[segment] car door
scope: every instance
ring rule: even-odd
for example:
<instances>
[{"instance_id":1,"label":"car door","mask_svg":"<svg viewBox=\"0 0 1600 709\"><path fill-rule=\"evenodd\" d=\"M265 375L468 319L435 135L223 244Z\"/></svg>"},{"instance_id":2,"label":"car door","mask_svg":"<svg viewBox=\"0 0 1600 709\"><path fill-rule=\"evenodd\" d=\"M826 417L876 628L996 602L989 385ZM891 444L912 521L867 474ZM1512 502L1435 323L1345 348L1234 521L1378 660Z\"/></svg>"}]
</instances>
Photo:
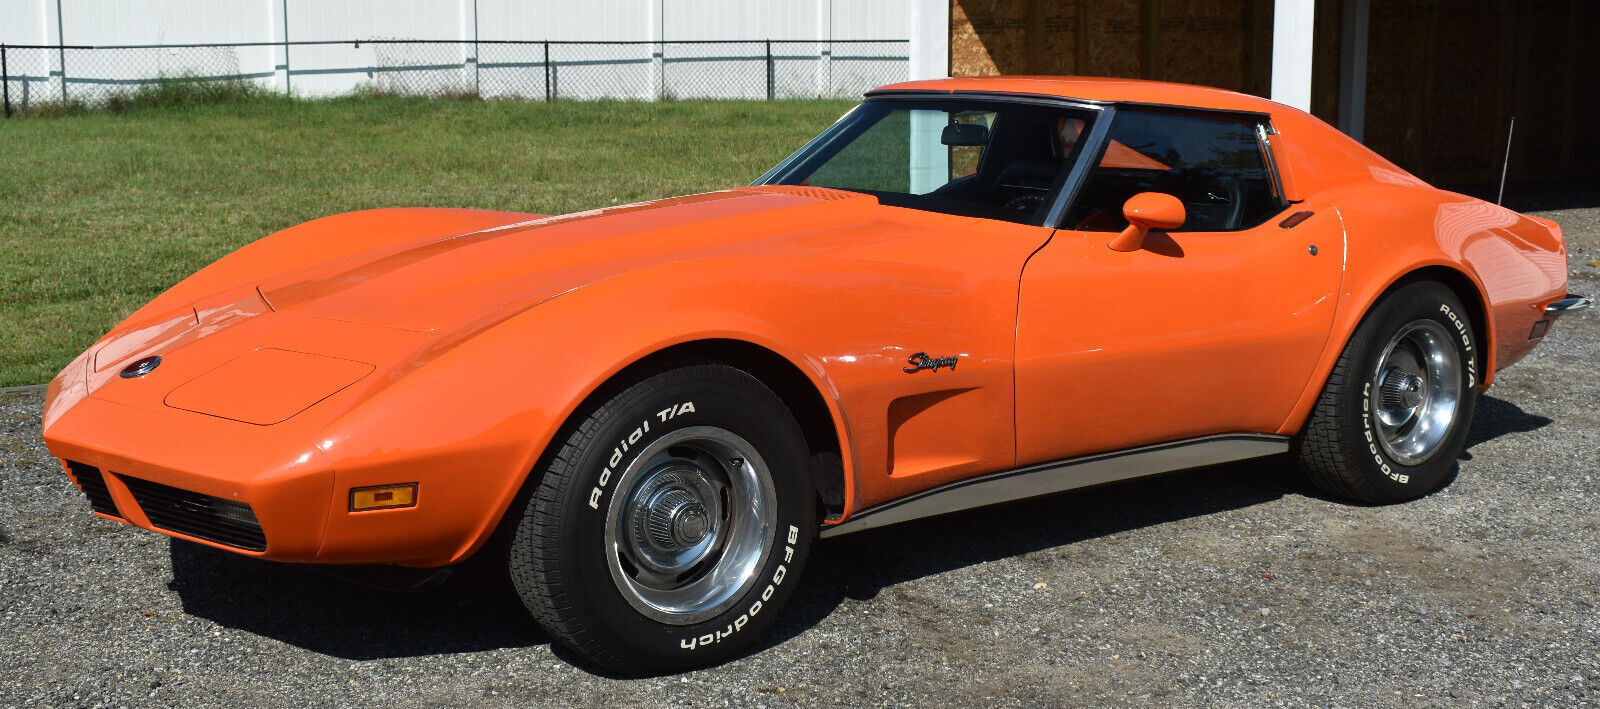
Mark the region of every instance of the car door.
<instances>
[{"instance_id":1,"label":"car door","mask_svg":"<svg viewBox=\"0 0 1600 709\"><path fill-rule=\"evenodd\" d=\"M775 169L760 181L810 195L838 189L871 197L839 201L838 224L800 237L829 265L829 287L804 301L815 328L796 328L799 350L818 353L851 429L855 505L868 506L973 476L1015 466L1014 356L1017 283L1026 260L1055 234L1047 216L1081 147L1077 135L1096 121L1097 108L988 98L921 96L913 98L869 100L815 141L813 146Z\"/></svg>"},{"instance_id":2,"label":"car door","mask_svg":"<svg viewBox=\"0 0 1600 709\"><path fill-rule=\"evenodd\" d=\"M1328 337L1342 270L1343 230L1334 208L1285 203L1271 162L1270 129L1261 116L1119 108L1101 158L1087 178L1051 241L1028 261L1020 280L1016 353L1018 465L1225 432L1276 432L1305 388ZM1106 246L1123 229L1122 204L1141 191L1171 194L1184 204L1187 221L1176 230L1150 232L1138 249L1122 253Z\"/></svg>"}]
</instances>

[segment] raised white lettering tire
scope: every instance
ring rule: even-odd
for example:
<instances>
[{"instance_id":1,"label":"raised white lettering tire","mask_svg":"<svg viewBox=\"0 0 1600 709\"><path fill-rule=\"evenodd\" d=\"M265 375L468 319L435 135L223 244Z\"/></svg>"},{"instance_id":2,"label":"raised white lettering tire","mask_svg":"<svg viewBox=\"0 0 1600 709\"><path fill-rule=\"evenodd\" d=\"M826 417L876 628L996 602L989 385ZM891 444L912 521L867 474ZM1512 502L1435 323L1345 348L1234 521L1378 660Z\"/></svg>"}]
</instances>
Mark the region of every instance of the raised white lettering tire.
<instances>
[{"instance_id":1,"label":"raised white lettering tire","mask_svg":"<svg viewBox=\"0 0 1600 709\"><path fill-rule=\"evenodd\" d=\"M1393 503L1418 498L1435 490L1454 469L1464 448L1480 382L1480 351L1468 313L1454 293L1439 282L1419 281L1402 286L1385 296L1364 318L1337 361L1305 426L1294 440L1293 449L1311 482L1328 493L1371 503Z\"/></svg>"},{"instance_id":2,"label":"raised white lettering tire","mask_svg":"<svg viewBox=\"0 0 1600 709\"><path fill-rule=\"evenodd\" d=\"M771 390L743 371L720 364L695 364L656 374L615 393L568 428L544 462L540 481L521 513L508 554L509 573L525 605L551 637L601 666L624 673L660 672L714 664L740 652L758 638L793 591L811 544L817 500L807 476L805 439L791 412Z\"/></svg>"}]
</instances>

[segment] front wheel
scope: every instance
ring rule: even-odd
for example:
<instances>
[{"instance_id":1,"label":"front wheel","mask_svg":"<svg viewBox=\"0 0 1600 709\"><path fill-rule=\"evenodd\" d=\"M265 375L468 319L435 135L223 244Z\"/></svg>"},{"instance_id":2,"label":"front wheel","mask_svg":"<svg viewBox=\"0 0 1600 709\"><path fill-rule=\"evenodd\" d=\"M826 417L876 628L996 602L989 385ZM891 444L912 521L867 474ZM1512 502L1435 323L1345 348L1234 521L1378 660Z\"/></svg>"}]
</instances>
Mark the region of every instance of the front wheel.
<instances>
[{"instance_id":1,"label":"front wheel","mask_svg":"<svg viewBox=\"0 0 1600 709\"><path fill-rule=\"evenodd\" d=\"M1479 384L1477 346L1471 320L1453 291L1436 282L1415 282L1397 289L1380 301L1361 323L1338 360L1307 423L1294 442L1295 452L1312 483L1330 493L1372 503L1392 503L1418 498L1436 489L1454 468L1464 448Z\"/></svg>"},{"instance_id":2,"label":"front wheel","mask_svg":"<svg viewBox=\"0 0 1600 709\"><path fill-rule=\"evenodd\" d=\"M547 466L514 534L508 560L512 579L523 601L547 632L585 657L610 669L632 673L680 669L713 664L746 648L772 620L793 589L808 552L815 523L814 495L806 473L806 442L792 414L773 392L745 372L719 364L691 365L652 376L612 396L575 426Z\"/></svg>"}]
</instances>

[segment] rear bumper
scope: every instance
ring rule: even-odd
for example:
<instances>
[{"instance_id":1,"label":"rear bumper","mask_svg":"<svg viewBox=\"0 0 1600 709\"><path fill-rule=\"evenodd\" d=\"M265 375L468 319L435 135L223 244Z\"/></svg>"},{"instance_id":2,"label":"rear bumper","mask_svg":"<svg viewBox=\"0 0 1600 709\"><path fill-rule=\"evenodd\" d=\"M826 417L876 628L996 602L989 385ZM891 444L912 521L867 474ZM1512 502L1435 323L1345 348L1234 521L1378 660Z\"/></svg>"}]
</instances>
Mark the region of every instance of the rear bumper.
<instances>
[{"instance_id":1,"label":"rear bumper","mask_svg":"<svg viewBox=\"0 0 1600 709\"><path fill-rule=\"evenodd\" d=\"M1589 308L1593 305L1592 298L1568 293L1566 297L1558 300L1546 306L1545 311L1547 315L1556 316L1566 313Z\"/></svg>"}]
</instances>

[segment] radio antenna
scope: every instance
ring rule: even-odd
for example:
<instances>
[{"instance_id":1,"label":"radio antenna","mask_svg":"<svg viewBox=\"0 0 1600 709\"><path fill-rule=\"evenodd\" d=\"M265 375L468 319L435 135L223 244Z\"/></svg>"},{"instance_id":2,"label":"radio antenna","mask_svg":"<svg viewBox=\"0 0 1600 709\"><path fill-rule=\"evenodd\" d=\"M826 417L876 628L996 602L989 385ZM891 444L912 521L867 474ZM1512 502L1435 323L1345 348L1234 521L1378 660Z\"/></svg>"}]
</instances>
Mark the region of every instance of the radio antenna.
<instances>
[{"instance_id":1,"label":"radio antenna","mask_svg":"<svg viewBox=\"0 0 1600 709\"><path fill-rule=\"evenodd\" d=\"M1511 116L1509 124L1505 151L1500 179L1499 188L1496 204L1502 206L1508 170L1510 153L1515 124L1516 116Z\"/></svg>"}]
</instances>

